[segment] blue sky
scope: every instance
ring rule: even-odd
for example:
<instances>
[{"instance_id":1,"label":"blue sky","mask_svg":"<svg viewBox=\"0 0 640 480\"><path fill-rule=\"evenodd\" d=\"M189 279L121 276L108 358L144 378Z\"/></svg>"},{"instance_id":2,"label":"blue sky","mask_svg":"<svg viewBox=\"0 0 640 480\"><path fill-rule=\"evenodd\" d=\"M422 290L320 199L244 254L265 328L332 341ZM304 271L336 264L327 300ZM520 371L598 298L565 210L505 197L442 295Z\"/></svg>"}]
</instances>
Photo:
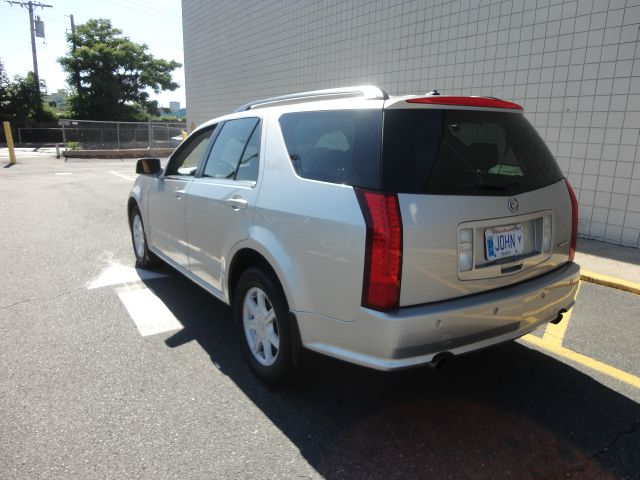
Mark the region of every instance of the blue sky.
<instances>
[{"instance_id":1,"label":"blue sky","mask_svg":"<svg viewBox=\"0 0 640 480\"><path fill-rule=\"evenodd\" d=\"M184 63L183 54L181 7L181 0L42 0L41 3L52 5L52 8L36 8L33 15L39 15L45 24L46 39L36 38L38 58L38 67L40 78L46 81L49 92L66 87L66 77L56 59L64 55L69 50L65 35L70 29L70 19L68 15L73 14L76 25L86 22L89 18L107 18L128 37L135 42L147 44L151 53L156 57ZM0 0L0 56L10 77L17 75L24 75L33 69L29 30L28 10L17 5L10 5L4 0ZM185 107L184 78L184 69L174 70L173 79L180 84L180 88L173 92L164 92L157 96L152 93L152 98L157 99L161 106L168 106L169 101L178 101Z\"/></svg>"}]
</instances>

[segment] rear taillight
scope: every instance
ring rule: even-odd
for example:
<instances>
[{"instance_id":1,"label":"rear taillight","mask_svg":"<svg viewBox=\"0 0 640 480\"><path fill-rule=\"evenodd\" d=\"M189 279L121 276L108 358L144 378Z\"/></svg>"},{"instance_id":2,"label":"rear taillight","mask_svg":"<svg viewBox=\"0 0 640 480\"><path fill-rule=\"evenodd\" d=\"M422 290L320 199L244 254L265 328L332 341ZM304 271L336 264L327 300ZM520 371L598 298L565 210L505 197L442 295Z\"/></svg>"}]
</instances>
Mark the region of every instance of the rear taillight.
<instances>
[{"instance_id":1,"label":"rear taillight","mask_svg":"<svg viewBox=\"0 0 640 480\"><path fill-rule=\"evenodd\" d=\"M568 180L565 177L565 180L569 193L571 201L572 213L572 230L570 247L569 256L569 261L573 261L575 256L576 246L577 242L578 224L578 202L574 192Z\"/></svg>"},{"instance_id":2,"label":"rear taillight","mask_svg":"<svg viewBox=\"0 0 640 480\"><path fill-rule=\"evenodd\" d=\"M366 224L366 242L362 300L362 307L383 311L397 309L399 305L402 259L402 224L397 195L370 191L357 188L355 190Z\"/></svg>"}]
</instances>

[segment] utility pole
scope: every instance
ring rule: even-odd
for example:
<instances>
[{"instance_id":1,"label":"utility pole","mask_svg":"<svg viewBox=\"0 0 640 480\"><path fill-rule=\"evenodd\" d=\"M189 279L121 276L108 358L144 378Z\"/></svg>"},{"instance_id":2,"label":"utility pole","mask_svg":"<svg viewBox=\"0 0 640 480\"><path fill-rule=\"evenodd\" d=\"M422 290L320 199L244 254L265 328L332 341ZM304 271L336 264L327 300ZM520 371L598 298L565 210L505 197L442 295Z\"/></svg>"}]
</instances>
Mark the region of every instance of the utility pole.
<instances>
[{"instance_id":1,"label":"utility pole","mask_svg":"<svg viewBox=\"0 0 640 480\"><path fill-rule=\"evenodd\" d=\"M78 66L74 66L73 78L76 91L76 95L80 98L82 97L81 84L80 73L77 67ZM72 52L75 52L76 48L76 44L75 35L76 31L75 27L74 16L75 15L71 14L70 19L72 38Z\"/></svg>"},{"instance_id":2,"label":"utility pole","mask_svg":"<svg viewBox=\"0 0 640 480\"><path fill-rule=\"evenodd\" d=\"M37 55L35 39L35 33L33 13L33 5L30 0L28 3L29 16L30 26L30 32L32 52L33 64L33 69L36 85L39 93L39 77L37 59Z\"/></svg>"},{"instance_id":3,"label":"utility pole","mask_svg":"<svg viewBox=\"0 0 640 480\"><path fill-rule=\"evenodd\" d=\"M29 17L30 33L33 62L33 71L36 84L37 98L38 104L36 109L41 110L40 84L38 70L35 37L35 27L33 13L34 7L47 8L52 8L52 5L48 5L38 2L28 1L28 2L9 0L6 1L12 5L14 4L19 5L24 8L24 7L28 7Z\"/></svg>"}]
</instances>

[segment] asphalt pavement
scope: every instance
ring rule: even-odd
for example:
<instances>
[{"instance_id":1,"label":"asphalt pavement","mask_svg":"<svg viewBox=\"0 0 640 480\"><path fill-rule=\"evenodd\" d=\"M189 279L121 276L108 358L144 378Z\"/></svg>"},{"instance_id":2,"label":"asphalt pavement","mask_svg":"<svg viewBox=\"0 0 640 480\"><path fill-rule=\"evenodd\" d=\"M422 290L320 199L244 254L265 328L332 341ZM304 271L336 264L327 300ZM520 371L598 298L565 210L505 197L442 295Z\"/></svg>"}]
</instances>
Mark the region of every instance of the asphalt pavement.
<instances>
[{"instance_id":1,"label":"asphalt pavement","mask_svg":"<svg viewBox=\"0 0 640 480\"><path fill-rule=\"evenodd\" d=\"M14 166L0 169L0 366L0 479L104 479L318 478L547 479L640 479L640 401L639 296L597 285L582 283L576 307L559 331L544 329L522 340L454 359L436 371L424 368L386 374L315 356L296 382L277 389L264 386L251 374L242 357L228 308L167 266L153 272L135 271L126 217L126 199L135 175L132 160L57 160L49 155L28 158L25 153ZM164 322L160 327L145 323L145 310Z\"/></svg>"}]
</instances>

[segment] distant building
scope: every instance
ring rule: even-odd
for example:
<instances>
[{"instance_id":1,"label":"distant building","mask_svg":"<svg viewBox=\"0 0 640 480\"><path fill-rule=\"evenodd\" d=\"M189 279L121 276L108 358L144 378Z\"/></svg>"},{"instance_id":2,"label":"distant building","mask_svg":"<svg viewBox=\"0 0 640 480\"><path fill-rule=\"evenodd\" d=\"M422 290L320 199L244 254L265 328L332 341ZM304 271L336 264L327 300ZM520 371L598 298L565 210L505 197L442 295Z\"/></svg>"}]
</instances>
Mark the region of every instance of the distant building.
<instances>
[{"instance_id":1,"label":"distant building","mask_svg":"<svg viewBox=\"0 0 640 480\"><path fill-rule=\"evenodd\" d=\"M59 89L54 93L52 93L46 96L46 102L50 104L52 107L58 111L64 111L65 104L68 98L68 91L65 89Z\"/></svg>"},{"instance_id":2,"label":"distant building","mask_svg":"<svg viewBox=\"0 0 640 480\"><path fill-rule=\"evenodd\" d=\"M171 101L170 103L169 101L169 111L170 109L171 113L175 113L179 111L177 110L180 110L180 102L175 101Z\"/></svg>"}]
</instances>

